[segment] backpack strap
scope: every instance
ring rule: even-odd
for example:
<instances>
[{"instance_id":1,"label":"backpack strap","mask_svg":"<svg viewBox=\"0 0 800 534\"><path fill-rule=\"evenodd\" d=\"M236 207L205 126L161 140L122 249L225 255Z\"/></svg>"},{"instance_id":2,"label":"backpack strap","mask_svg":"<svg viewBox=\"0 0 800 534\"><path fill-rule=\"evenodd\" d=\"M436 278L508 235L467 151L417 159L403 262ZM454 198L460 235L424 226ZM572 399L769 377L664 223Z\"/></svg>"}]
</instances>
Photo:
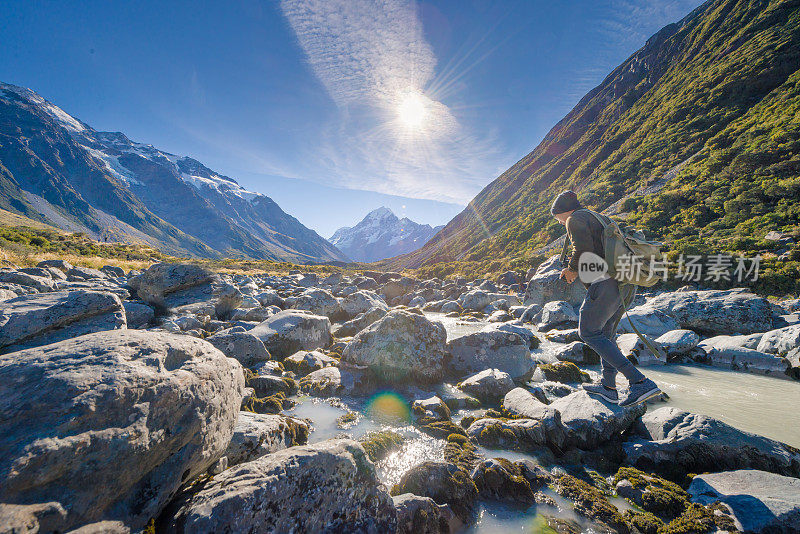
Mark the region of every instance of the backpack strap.
<instances>
[{"instance_id":1,"label":"backpack strap","mask_svg":"<svg viewBox=\"0 0 800 534\"><path fill-rule=\"evenodd\" d=\"M644 343L651 352L658 357L662 358L666 361L667 357L666 353L661 348L657 346L641 333L632 320L629 315L628 310L622 297L620 299L627 318L631 327L637 335Z\"/></svg>"}]
</instances>

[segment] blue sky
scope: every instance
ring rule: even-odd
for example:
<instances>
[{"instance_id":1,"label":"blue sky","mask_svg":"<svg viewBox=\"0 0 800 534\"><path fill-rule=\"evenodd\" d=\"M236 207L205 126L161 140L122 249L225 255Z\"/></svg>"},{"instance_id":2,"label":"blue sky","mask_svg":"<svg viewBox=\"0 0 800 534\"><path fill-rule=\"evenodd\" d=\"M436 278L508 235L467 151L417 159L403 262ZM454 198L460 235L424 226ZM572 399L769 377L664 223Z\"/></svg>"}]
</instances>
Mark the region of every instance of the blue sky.
<instances>
[{"instance_id":1,"label":"blue sky","mask_svg":"<svg viewBox=\"0 0 800 534\"><path fill-rule=\"evenodd\" d=\"M353 225L370 211L385 204L399 215L434 225L446 223L483 187L536 146L549 129L573 107L581 97L665 24L677 21L701 3L697 0L475 1L412 2L404 0L308 0L203 2L195 1L6 1L0 7L0 81L29 87L98 130L122 131L132 139L181 155L189 155L251 189L268 195L301 221L327 238L340 226Z\"/></svg>"}]
</instances>

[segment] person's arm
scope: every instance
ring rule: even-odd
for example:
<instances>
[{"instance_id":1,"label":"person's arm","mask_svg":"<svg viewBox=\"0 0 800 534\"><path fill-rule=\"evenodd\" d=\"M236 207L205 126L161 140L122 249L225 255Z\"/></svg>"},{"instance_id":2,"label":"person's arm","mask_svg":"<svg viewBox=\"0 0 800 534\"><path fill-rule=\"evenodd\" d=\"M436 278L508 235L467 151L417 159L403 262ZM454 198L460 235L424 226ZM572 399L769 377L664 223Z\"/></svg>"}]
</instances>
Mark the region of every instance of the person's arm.
<instances>
[{"instance_id":1,"label":"person's arm","mask_svg":"<svg viewBox=\"0 0 800 534\"><path fill-rule=\"evenodd\" d=\"M573 246L573 253L568 262L567 266L571 271L578 272L578 265L581 254L592 250L592 242L589 225L585 218L573 215L566 221L566 228L568 236Z\"/></svg>"}]
</instances>

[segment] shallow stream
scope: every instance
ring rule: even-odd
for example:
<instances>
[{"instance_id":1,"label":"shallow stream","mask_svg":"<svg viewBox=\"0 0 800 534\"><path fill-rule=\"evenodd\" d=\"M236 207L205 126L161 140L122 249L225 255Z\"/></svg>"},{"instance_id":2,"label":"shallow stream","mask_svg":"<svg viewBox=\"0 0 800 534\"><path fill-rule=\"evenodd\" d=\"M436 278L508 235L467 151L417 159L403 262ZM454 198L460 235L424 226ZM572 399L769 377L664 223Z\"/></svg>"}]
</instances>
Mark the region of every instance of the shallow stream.
<instances>
[{"instance_id":1,"label":"shallow stream","mask_svg":"<svg viewBox=\"0 0 800 534\"><path fill-rule=\"evenodd\" d=\"M743 430L763 435L800 448L800 382L756 375L697 365L668 365L641 369L670 395L669 402L652 404L650 408L670 406L715 417ZM390 392L383 392L370 398L316 399L300 396L297 407L289 411L292 415L312 419L314 428L308 441L315 442L342 435L358 438L372 431L391 429L409 438L402 448L376 464L379 477L390 489L410 467L427 460L442 460L445 441L426 436L415 429L403 413L402 403L412 401ZM567 501L551 493L558 507L538 506L526 510L498 504L483 504L478 523L466 532L474 533L537 532L543 529L543 514L577 521L587 533L591 532L585 520L576 515ZM427 314L431 319L442 321L451 339L482 330L489 324L483 321L466 322L436 314ZM514 460L529 457L523 453L480 449L486 457L504 457ZM551 359L552 350L559 345L546 341L533 354L542 359ZM356 412L357 420L341 428L336 421L347 412ZM621 511L628 507L626 501L615 498L614 503ZM599 372L599 366L587 368L592 373ZM453 414L456 421L468 412ZM433 395L420 390L420 395ZM619 387L625 387L623 378Z\"/></svg>"}]
</instances>

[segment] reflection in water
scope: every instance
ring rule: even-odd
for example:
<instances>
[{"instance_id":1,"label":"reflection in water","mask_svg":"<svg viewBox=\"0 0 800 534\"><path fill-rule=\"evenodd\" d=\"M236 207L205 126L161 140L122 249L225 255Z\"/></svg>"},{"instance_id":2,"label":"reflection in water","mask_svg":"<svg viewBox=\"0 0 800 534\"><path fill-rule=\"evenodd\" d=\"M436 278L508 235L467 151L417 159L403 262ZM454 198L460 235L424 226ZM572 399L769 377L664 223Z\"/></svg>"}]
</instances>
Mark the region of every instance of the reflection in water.
<instances>
[{"instance_id":1,"label":"reflection in water","mask_svg":"<svg viewBox=\"0 0 800 534\"><path fill-rule=\"evenodd\" d=\"M376 464L378 477L389 489L395 484L399 482L400 478L411 468L425 461L442 461L444 457L444 449L445 441L433 438L415 431L416 435L408 435L409 440L404 445L402 449L391 454Z\"/></svg>"}]
</instances>

